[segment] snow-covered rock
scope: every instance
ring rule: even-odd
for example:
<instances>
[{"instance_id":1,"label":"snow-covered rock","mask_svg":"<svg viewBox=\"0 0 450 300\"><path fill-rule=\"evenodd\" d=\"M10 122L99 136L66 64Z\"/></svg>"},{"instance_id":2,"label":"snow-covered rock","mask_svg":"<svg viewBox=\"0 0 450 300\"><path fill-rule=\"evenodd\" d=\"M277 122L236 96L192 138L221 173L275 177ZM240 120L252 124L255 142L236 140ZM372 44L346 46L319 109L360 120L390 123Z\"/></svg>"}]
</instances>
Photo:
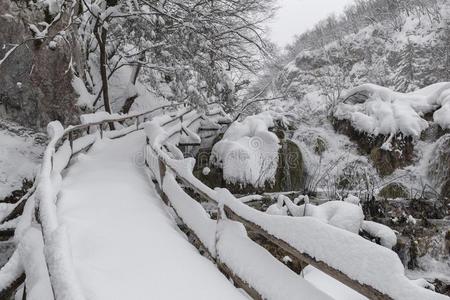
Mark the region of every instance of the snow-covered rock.
<instances>
[{"instance_id":1,"label":"snow-covered rock","mask_svg":"<svg viewBox=\"0 0 450 300\"><path fill-rule=\"evenodd\" d=\"M351 194L350 194L343 200L346 202L351 203L357 205L361 204L360 203L360 199L357 197Z\"/></svg>"},{"instance_id":2,"label":"snow-covered rock","mask_svg":"<svg viewBox=\"0 0 450 300\"><path fill-rule=\"evenodd\" d=\"M269 131L270 127L274 126L273 117L267 112L257 115L248 117L241 122L234 122L225 133L222 140L215 144L212 150L211 159L212 164L223 169L223 177L227 182L244 185L251 185L255 187L263 187L267 181L273 184L278 162L278 151L280 147L278 137L273 133Z\"/></svg>"},{"instance_id":3,"label":"snow-covered rock","mask_svg":"<svg viewBox=\"0 0 450 300\"><path fill-rule=\"evenodd\" d=\"M375 135L383 134L387 136L401 133L406 136L419 137L422 131L428 128L428 122L421 117L426 113L434 112L433 119L443 128L450 128L450 83L444 82L431 85L425 88L409 93L403 93L395 92L387 88L372 84L364 84L349 91L344 98L351 100L352 95L363 92L368 94L367 100L363 102L359 101L349 101L339 104L334 114L336 118L341 120L345 119L350 121L355 129Z\"/></svg>"},{"instance_id":4,"label":"snow-covered rock","mask_svg":"<svg viewBox=\"0 0 450 300\"><path fill-rule=\"evenodd\" d=\"M380 239L380 244L390 249L391 249L395 246L397 242L397 238L394 231L392 229L385 225L371 221L363 221L362 225L362 229L371 235L371 236L376 237Z\"/></svg>"},{"instance_id":5,"label":"snow-covered rock","mask_svg":"<svg viewBox=\"0 0 450 300\"><path fill-rule=\"evenodd\" d=\"M340 201L330 201L317 206L312 204L295 205L289 198L285 197L283 199L290 213L294 216L308 216L316 218L324 222L339 228L358 234L364 219L364 214L361 207L348 202Z\"/></svg>"}]
</instances>

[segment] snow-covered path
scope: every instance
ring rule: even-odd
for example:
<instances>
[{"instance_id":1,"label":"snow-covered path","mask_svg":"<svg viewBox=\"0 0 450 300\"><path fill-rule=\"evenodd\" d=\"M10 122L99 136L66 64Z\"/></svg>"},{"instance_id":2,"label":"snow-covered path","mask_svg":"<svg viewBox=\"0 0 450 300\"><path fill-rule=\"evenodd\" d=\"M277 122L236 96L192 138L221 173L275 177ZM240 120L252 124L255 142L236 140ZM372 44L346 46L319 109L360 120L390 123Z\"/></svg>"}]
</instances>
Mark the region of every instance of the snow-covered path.
<instances>
[{"instance_id":1,"label":"snow-covered path","mask_svg":"<svg viewBox=\"0 0 450 300\"><path fill-rule=\"evenodd\" d=\"M64 176L61 193L58 202L58 215L62 223L67 227L75 269L86 298L91 300L158 299L246 299L217 269L211 262L201 256L179 231L147 178L142 162L145 137L144 132L136 132L116 140L102 140L97 142L87 154L82 154L77 158Z\"/></svg>"}]
</instances>

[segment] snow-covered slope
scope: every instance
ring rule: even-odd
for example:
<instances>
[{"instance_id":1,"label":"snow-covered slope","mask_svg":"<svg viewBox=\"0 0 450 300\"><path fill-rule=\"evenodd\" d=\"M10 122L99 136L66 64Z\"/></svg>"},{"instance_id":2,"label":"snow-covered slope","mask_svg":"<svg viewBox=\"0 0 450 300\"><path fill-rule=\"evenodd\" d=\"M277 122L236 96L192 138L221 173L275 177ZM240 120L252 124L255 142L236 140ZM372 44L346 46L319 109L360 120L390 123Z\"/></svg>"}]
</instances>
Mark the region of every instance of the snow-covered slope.
<instances>
[{"instance_id":1,"label":"snow-covered slope","mask_svg":"<svg viewBox=\"0 0 450 300\"><path fill-rule=\"evenodd\" d=\"M7 196L13 191L21 188L24 179L33 180L40 162L41 157L44 147L43 143L45 139L42 135L34 133L24 128L14 124L5 122L0 120L0 200Z\"/></svg>"}]
</instances>

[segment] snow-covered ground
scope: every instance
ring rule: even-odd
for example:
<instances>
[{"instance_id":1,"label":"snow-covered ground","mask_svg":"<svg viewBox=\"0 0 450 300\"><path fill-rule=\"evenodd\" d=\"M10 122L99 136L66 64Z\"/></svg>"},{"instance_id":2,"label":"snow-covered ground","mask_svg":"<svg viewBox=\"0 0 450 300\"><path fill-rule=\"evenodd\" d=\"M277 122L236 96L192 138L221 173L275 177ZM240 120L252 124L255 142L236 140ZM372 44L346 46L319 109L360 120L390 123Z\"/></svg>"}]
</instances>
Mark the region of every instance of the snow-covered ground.
<instances>
[{"instance_id":1,"label":"snow-covered ground","mask_svg":"<svg viewBox=\"0 0 450 300\"><path fill-rule=\"evenodd\" d=\"M197 250L188 242L166 210L157 194L150 184L144 169L143 156L145 137L143 132L136 132L118 140L103 140L96 143L87 154L80 154L64 178L58 204L58 213L61 223L67 227L75 269L84 294L87 299L218 299L246 299L243 295L224 277L210 261L198 254Z\"/></svg>"},{"instance_id":2,"label":"snow-covered ground","mask_svg":"<svg viewBox=\"0 0 450 300\"><path fill-rule=\"evenodd\" d=\"M23 179L33 180L39 165L44 146L44 145L37 143L34 136L30 133L21 131L20 136L2 126L0 126L0 200L7 196L13 191L21 188Z\"/></svg>"}]
</instances>

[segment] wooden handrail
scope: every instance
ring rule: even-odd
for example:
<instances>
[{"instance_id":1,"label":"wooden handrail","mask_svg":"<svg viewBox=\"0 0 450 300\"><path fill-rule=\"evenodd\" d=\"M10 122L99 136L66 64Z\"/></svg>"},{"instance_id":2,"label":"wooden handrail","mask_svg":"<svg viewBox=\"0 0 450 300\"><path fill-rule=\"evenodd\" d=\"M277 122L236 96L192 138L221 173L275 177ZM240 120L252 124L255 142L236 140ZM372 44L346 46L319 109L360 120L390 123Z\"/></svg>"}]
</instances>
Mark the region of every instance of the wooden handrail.
<instances>
[{"instance_id":1,"label":"wooden handrail","mask_svg":"<svg viewBox=\"0 0 450 300\"><path fill-rule=\"evenodd\" d=\"M103 125L107 124L111 122L121 122L132 119L141 117L155 112L159 110L168 108L172 107L176 107L183 104L170 104L166 105L160 106L159 107L152 109L151 110L139 113L127 115L121 117L113 118L95 122L91 122L86 124L82 124L68 127L64 133L64 137L72 132L82 130L86 130L90 127L94 126Z\"/></svg>"},{"instance_id":2,"label":"wooden handrail","mask_svg":"<svg viewBox=\"0 0 450 300\"><path fill-rule=\"evenodd\" d=\"M74 142L77 141L74 133L77 131L87 130L93 126L100 126L100 134L103 138L103 125L113 122L120 122L132 119L137 119L137 125L135 130L126 132L120 136L126 135L139 129L139 117L153 113L159 110L171 107L176 107L182 104L168 104L143 112L114 118L110 118L100 121L68 127L62 132L54 132L45 150L41 170L38 177L35 190L39 190L39 186L42 182L43 186L50 184L53 179L52 173L54 172L54 158L57 151L68 139L71 151L69 155L62 154L65 158L65 165L60 167L61 171L67 167L70 160L75 153L74 148ZM45 187L35 197L38 204L36 207L36 220L40 225L43 237L44 247L49 240L52 233L59 228L57 220L55 206L51 196ZM52 275L52 268L48 267L49 277L55 300L58 300L60 295L54 290L54 286L55 282L68 289L62 292L68 295L77 294L77 292L69 291L73 287L77 289L77 283L68 281L63 278L56 278ZM89 140L87 144L83 149L95 142L95 139ZM65 266L66 270L71 270L68 272L74 272L72 266ZM43 215L42 208L48 210ZM44 201L44 207L41 207L41 201Z\"/></svg>"}]
</instances>

